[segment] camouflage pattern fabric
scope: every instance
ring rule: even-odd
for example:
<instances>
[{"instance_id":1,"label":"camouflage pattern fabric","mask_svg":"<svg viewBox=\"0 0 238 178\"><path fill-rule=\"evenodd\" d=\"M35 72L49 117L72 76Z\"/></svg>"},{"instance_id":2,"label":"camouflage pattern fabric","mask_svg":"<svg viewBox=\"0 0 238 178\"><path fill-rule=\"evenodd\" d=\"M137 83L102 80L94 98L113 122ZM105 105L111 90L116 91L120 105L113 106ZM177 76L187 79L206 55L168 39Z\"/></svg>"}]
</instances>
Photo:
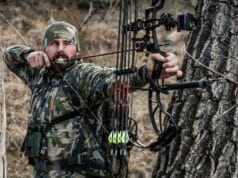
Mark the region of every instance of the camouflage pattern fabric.
<instances>
[{"instance_id":1,"label":"camouflage pattern fabric","mask_svg":"<svg viewBox=\"0 0 238 178\"><path fill-rule=\"evenodd\" d=\"M93 158L98 161L104 162L108 159L102 144L103 140L103 135L105 131L102 127L103 121L102 105L104 100L109 99L113 96L113 84L115 80L114 69L100 67L89 63L77 62L66 71L62 77L53 77L46 68L38 69L34 69L30 68L22 54L33 49L26 46L18 45L5 49L3 58L7 68L23 80L26 85L30 88L32 93L31 100L31 108L29 118L29 123L36 123L40 125L44 128L44 132L41 145L47 147L47 159L50 161L55 161L67 158L77 152L80 154L86 154L89 158ZM72 173L94 176L108 176L108 172L106 170L98 169L87 169L85 170L77 170L77 173ZM144 70L138 70L143 72L131 76L131 83L134 85L141 86L147 83ZM56 119L76 110L74 104L76 99L78 114L68 120L49 126L50 123ZM61 174L65 170L57 171L42 171L40 172L35 170L34 177L39 177L39 175L49 177L56 177ZM78 91L78 94L72 91L72 88L66 82L71 82L72 86ZM95 116L87 110L89 105ZM68 177L75 177L73 176L65 176ZM140 68L144 69L145 67Z\"/></svg>"}]
</instances>

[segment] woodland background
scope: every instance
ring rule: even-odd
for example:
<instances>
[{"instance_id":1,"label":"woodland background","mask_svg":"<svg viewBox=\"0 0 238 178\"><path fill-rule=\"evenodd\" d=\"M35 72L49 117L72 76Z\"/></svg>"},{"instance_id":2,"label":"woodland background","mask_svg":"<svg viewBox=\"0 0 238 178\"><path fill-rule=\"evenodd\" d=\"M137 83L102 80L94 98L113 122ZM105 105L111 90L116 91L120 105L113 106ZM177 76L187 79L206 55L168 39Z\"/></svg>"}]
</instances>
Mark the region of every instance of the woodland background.
<instances>
[{"instance_id":1,"label":"woodland background","mask_svg":"<svg viewBox=\"0 0 238 178\"><path fill-rule=\"evenodd\" d=\"M4 48L16 44L27 44L36 49L41 50L41 42L44 30L53 21L63 20L75 25L78 29L82 56L97 54L116 50L118 15L118 0L93 0L89 1L79 0L38 0L24 0L20 1L14 0L0 0L0 45L1 49L0 53L1 57ZM23 178L31 177L32 170L23 154L19 151L26 131L28 113L29 109L29 101L30 91L19 79L8 71L0 61L1 71L4 78L4 86L6 101L7 129L6 138L7 159L8 165L7 171L8 177L16 178L25 177ZM147 93L139 91L133 94L133 118L137 121L139 129L139 137L144 144L149 143L156 138L149 120L147 104ZM129 165L130 173L130 177L140 177L144 178L151 177L152 171L156 161L158 153L154 153L144 150L133 148ZM184 49L186 42L187 32L177 33L176 29L166 33L162 28L158 31L158 35L161 41L169 40L173 42L172 46L165 48L166 51L175 52L181 64L184 53ZM175 16L183 12L189 12L193 13L196 6L196 0L176 0L167 0L164 8L160 13L167 12L171 13ZM115 56L108 56L106 57L87 59L91 62L97 63L98 65L114 67L115 63ZM142 0L139 12L150 5L147 0ZM162 97L163 103L167 104L170 99L170 95ZM138 63L146 60L145 56L140 53ZM177 79L171 79L165 82L172 82Z\"/></svg>"}]
</instances>

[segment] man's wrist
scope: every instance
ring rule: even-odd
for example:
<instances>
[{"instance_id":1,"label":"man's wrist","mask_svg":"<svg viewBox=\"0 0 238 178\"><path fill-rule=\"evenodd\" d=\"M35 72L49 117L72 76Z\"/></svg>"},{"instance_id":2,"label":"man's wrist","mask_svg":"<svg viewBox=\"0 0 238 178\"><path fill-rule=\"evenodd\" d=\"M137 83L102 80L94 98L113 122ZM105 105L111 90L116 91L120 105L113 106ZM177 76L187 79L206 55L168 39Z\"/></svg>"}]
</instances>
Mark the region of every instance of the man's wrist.
<instances>
[{"instance_id":1,"label":"man's wrist","mask_svg":"<svg viewBox=\"0 0 238 178\"><path fill-rule=\"evenodd\" d=\"M150 81L150 76L148 72L147 67L146 65L143 65L139 67L138 70L138 74L143 81L148 82Z\"/></svg>"},{"instance_id":2,"label":"man's wrist","mask_svg":"<svg viewBox=\"0 0 238 178\"><path fill-rule=\"evenodd\" d=\"M36 50L32 49L26 49L28 50L24 50L20 55L21 58L25 60L26 60L28 55Z\"/></svg>"}]
</instances>

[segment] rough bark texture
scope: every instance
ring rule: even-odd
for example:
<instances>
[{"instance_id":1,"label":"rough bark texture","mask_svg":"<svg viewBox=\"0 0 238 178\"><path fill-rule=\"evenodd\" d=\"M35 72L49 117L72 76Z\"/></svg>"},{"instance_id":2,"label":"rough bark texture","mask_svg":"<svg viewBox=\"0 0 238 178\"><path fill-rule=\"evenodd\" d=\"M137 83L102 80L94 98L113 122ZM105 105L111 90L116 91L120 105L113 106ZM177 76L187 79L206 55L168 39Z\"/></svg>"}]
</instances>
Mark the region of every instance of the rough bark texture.
<instances>
[{"instance_id":1,"label":"rough bark texture","mask_svg":"<svg viewBox=\"0 0 238 178\"><path fill-rule=\"evenodd\" d=\"M2 178L6 178L6 163L5 140L5 136L6 122L5 105L5 101L3 87L3 80L2 73L3 69L2 67L2 63L0 63L0 177Z\"/></svg>"},{"instance_id":2,"label":"rough bark texture","mask_svg":"<svg viewBox=\"0 0 238 178\"><path fill-rule=\"evenodd\" d=\"M201 89L179 90L174 93L169 109L172 114L176 116L176 121L181 128L181 134L165 149L160 152L153 176L159 178L194 178L198 177L207 178L223 178L238 177L238 127L238 107L235 105L238 103L237 90L237 83L226 80L221 80L213 83L210 88ZM215 0L199 0L197 6L198 28L190 34L187 47L187 51L191 56L185 55L182 68L184 72L184 76L182 81L189 81L210 78L225 78L204 68L192 59L192 57L210 68L222 74L233 81L237 81L238 73L238 0L219 1Z\"/></svg>"}]
</instances>

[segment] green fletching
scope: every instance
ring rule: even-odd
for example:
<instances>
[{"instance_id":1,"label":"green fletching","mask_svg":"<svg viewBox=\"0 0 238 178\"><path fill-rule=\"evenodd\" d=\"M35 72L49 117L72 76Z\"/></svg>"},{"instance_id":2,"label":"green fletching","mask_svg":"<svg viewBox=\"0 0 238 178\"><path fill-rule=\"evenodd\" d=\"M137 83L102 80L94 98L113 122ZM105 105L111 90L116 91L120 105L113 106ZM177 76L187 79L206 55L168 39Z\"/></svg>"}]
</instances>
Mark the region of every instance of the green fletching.
<instances>
[{"instance_id":1,"label":"green fletching","mask_svg":"<svg viewBox=\"0 0 238 178\"><path fill-rule=\"evenodd\" d=\"M109 134L108 139L109 143L113 144L122 143L124 144L128 142L129 140L129 136L127 131L113 131Z\"/></svg>"}]
</instances>

